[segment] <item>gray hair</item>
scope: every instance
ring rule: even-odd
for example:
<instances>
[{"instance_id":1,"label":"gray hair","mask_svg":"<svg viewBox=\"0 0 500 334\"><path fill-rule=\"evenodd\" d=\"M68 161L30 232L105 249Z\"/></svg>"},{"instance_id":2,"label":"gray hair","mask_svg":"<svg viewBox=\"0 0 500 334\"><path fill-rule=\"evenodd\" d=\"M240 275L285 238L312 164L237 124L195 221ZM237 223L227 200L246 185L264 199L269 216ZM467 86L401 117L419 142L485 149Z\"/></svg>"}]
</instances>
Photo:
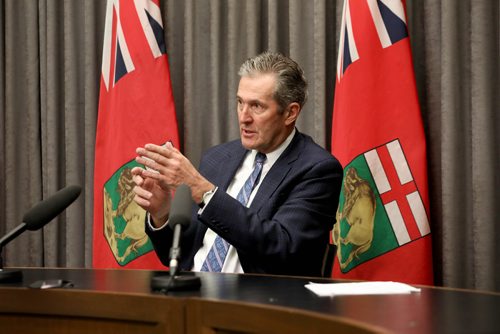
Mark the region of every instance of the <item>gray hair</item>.
<instances>
[{"instance_id":1,"label":"gray hair","mask_svg":"<svg viewBox=\"0 0 500 334\"><path fill-rule=\"evenodd\" d=\"M282 112L291 103L295 102L299 104L301 109L304 105L307 99L307 82L303 71L300 67L297 62L279 53L275 53L267 51L247 60L241 65L238 73L240 77L247 76L252 76L258 74L265 74L272 73L276 74L276 85L274 94L274 98L280 106Z\"/></svg>"}]
</instances>

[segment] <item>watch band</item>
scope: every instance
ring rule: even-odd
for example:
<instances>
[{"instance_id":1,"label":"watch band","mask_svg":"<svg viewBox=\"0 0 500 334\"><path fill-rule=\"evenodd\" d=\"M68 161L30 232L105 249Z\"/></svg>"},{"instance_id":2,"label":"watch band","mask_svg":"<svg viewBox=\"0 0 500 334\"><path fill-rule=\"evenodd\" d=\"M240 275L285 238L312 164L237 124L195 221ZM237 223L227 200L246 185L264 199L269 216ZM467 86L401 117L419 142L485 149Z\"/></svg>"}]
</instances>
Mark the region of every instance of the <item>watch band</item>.
<instances>
[{"instance_id":1,"label":"watch band","mask_svg":"<svg viewBox=\"0 0 500 334\"><path fill-rule=\"evenodd\" d=\"M206 192L202 195L202 201L197 205L202 209L206 205L208 201L215 192L217 189L217 187L214 187L214 188Z\"/></svg>"}]
</instances>

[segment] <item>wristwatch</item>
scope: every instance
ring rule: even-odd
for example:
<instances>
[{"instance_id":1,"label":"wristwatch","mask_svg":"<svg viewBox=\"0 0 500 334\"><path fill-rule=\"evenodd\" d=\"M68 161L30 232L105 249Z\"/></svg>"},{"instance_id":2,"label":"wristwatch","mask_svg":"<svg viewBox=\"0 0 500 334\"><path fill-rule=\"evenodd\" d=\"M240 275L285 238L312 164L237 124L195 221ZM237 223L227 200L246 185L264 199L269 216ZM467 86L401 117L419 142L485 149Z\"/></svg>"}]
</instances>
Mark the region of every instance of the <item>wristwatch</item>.
<instances>
[{"instance_id":1,"label":"wristwatch","mask_svg":"<svg viewBox=\"0 0 500 334\"><path fill-rule=\"evenodd\" d=\"M202 209L207 204L211 197L215 192L217 189L217 187L214 187L214 188L206 192L202 195L202 201L197 205Z\"/></svg>"}]
</instances>

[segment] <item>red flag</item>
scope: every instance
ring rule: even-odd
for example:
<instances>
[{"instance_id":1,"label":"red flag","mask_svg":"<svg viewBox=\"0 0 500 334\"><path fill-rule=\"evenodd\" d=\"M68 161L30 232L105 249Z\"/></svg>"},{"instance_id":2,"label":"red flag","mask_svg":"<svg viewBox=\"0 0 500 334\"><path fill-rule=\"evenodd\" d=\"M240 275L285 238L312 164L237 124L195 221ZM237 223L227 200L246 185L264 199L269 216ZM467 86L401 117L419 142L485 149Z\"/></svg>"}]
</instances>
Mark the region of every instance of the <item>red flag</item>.
<instances>
[{"instance_id":1,"label":"red flag","mask_svg":"<svg viewBox=\"0 0 500 334\"><path fill-rule=\"evenodd\" d=\"M145 0L128 1L122 0L108 0L103 48L103 56L98 119L95 152L94 191L93 266L99 268L128 267L126 268L164 269L153 250L152 245L145 233L144 224L145 212L133 200L133 183L130 170L137 165L135 149L147 143L160 144L170 140L177 148L179 143L176 117L165 45L159 1Z\"/></svg>"},{"instance_id":2,"label":"red flag","mask_svg":"<svg viewBox=\"0 0 500 334\"><path fill-rule=\"evenodd\" d=\"M332 238L337 246L337 255L334 266L333 277L338 278L370 280L389 280L417 284L433 284L425 139L412 64L410 44L407 29L404 3L399 0L346 0L344 4L339 49L332 131L332 152L344 166L344 177L337 215L337 222L332 233Z\"/></svg>"}]
</instances>

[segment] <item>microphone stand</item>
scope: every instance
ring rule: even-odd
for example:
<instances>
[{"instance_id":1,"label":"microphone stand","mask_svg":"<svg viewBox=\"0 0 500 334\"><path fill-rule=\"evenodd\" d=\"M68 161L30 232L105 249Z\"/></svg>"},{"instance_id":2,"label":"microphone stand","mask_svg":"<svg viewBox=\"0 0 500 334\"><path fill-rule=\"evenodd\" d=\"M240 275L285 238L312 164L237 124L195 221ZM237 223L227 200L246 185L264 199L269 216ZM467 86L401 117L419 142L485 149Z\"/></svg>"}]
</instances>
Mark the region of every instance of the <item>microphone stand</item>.
<instances>
[{"instance_id":1,"label":"microphone stand","mask_svg":"<svg viewBox=\"0 0 500 334\"><path fill-rule=\"evenodd\" d=\"M193 290L198 289L201 285L201 279L192 272L178 272L178 259L180 258L181 250L179 244L180 244L181 224L177 223L174 227L173 243L170 252L170 259L168 276L164 274L153 277L151 281L151 285L154 290L159 290L165 294L169 291L184 290Z\"/></svg>"},{"instance_id":2,"label":"microphone stand","mask_svg":"<svg viewBox=\"0 0 500 334\"><path fill-rule=\"evenodd\" d=\"M0 239L0 283L13 283L22 281L22 271L7 271L3 269L2 251L4 246L26 230L34 231L39 229L49 222L59 214L77 198L82 190L80 186L73 185L60 190L47 199L40 202L29 210L24 216L22 223L17 226L12 230Z\"/></svg>"},{"instance_id":3,"label":"microphone stand","mask_svg":"<svg viewBox=\"0 0 500 334\"><path fill-rule=\"evenodd\" d=\"M6 235L0 239L0 283L14 283L21 282L23 276L21 270L4 270L3 265L3 259L2 255L3 251L3 246L5 245L26 230L26 223L22 223L12 230Z\"/></svg>"},{"instance_id":4,"label":"microphone stand","mask_svg":"<svg viewBox=\"0 0 500 334\"><path fill-rule=\"evenodd\" d=\"M192 272L180 272L177 274L171 274L171 270L165 274L159 274L151 278L151 286L153 290L157 290L163 293L167 293L170 291L195 290L200 288L201 284L201 279Z\"/></svg>"},{"instance_id":5,"label":"microphone stand","mask_svg":"<svg viewBox=\"0 0 500 334\"><path fill-rule=\"evenodd\" d=\"M151 287L155 290L159 290L165 293L171 290L191 290L198 289L201 285L201 279L191 272L183 273L178 273L178 263L181 255L180 240L182 226L188 226L190 222L192 203L190 188L186 185L180 185L176 190L171 207L169 219L169 225L173 230L173 237L172 244L169 255L170 258L168 275L162 274L154 276L151 281Z\"/></svg>"},{"instance_id":6,"label":"microphone stand","mask_svg":"<svg viewBox=\"0 0 500 334\"><path fill-rule=\"evenodd\" d=\"M17 283L22 281L23 279L22 271L18 270L7 270L3 269L3 260L1 252L2 252L2 249L0 249L0 283Z\"/></svg>"}]
</instances>

